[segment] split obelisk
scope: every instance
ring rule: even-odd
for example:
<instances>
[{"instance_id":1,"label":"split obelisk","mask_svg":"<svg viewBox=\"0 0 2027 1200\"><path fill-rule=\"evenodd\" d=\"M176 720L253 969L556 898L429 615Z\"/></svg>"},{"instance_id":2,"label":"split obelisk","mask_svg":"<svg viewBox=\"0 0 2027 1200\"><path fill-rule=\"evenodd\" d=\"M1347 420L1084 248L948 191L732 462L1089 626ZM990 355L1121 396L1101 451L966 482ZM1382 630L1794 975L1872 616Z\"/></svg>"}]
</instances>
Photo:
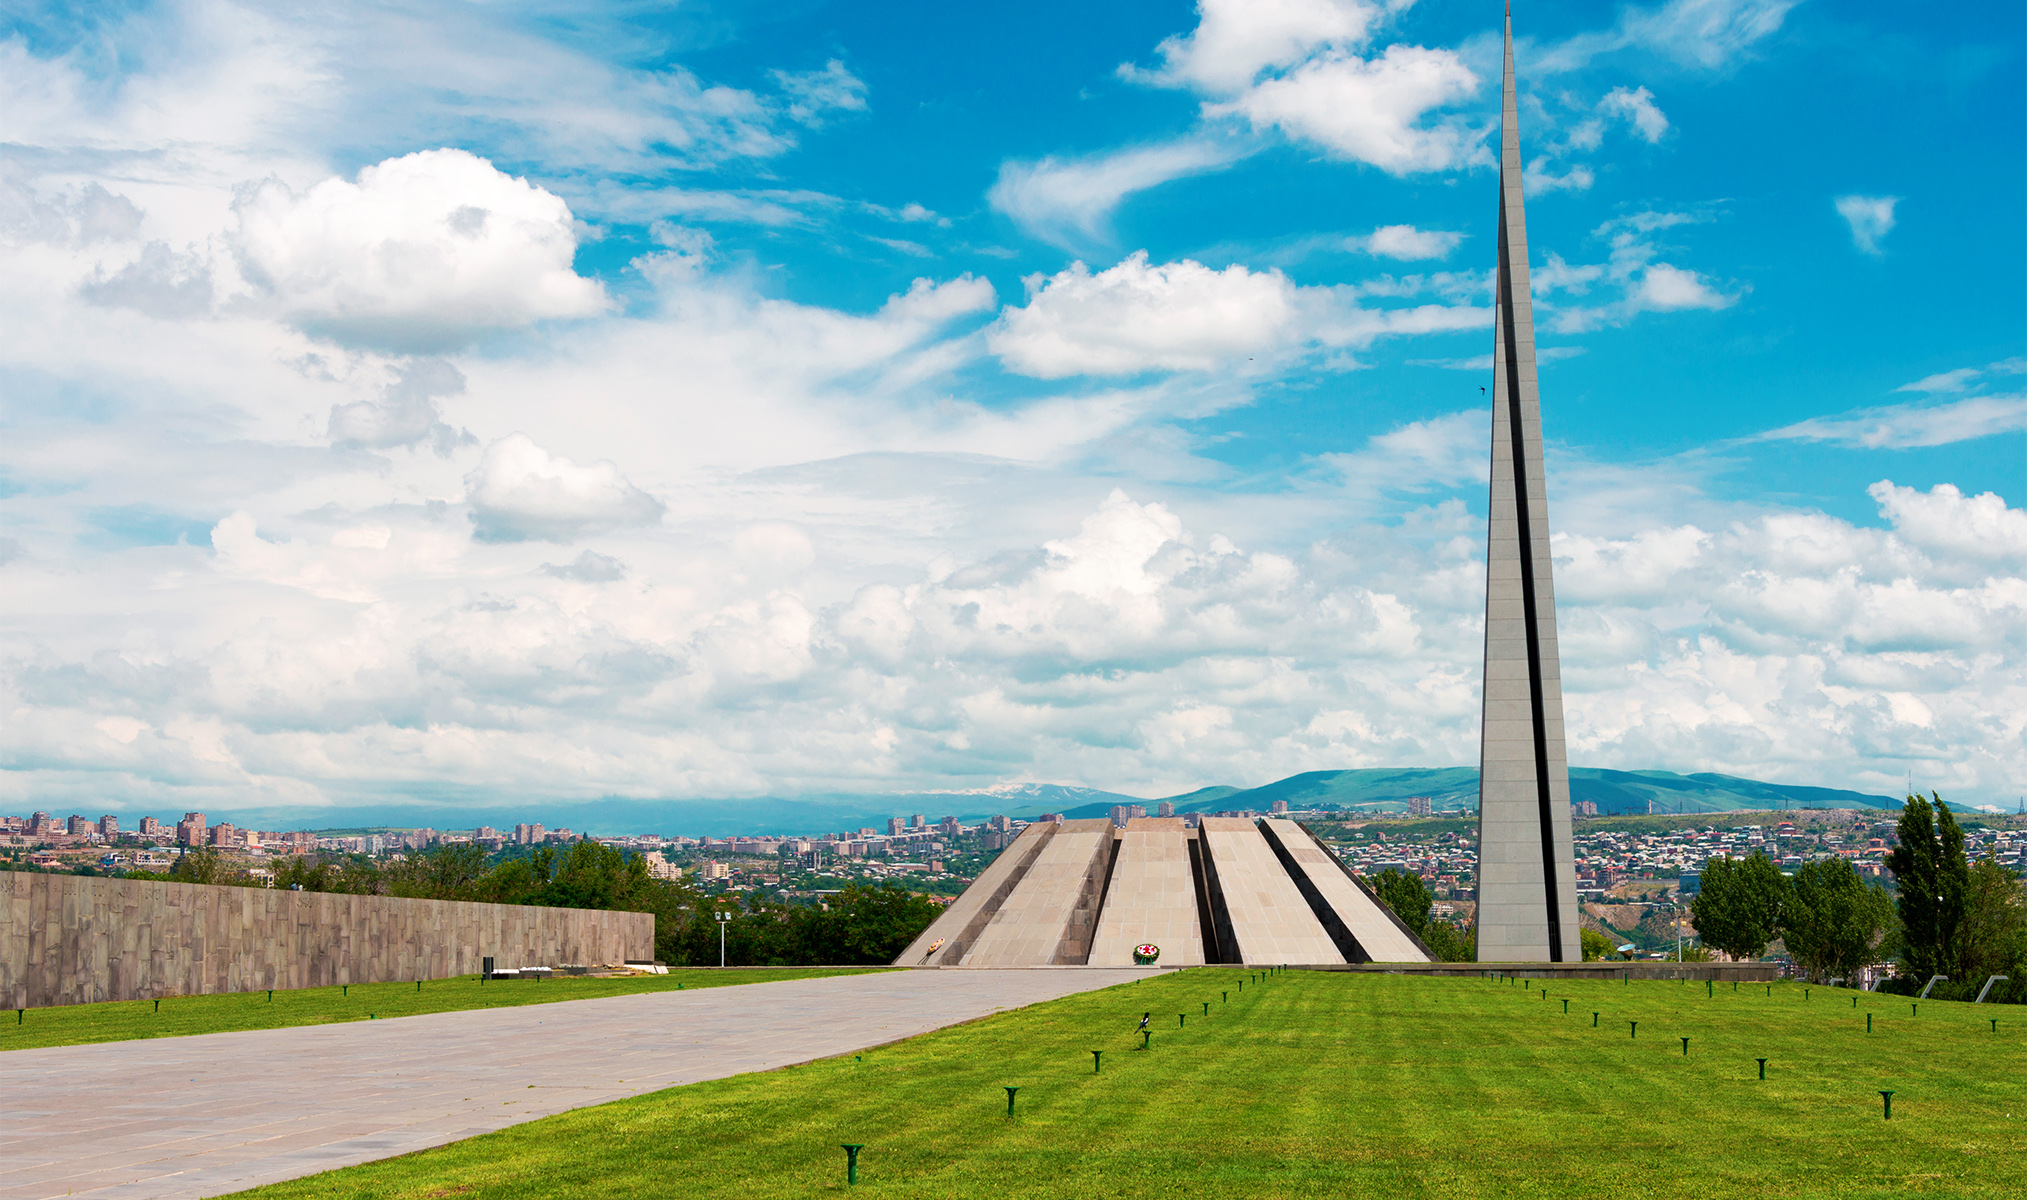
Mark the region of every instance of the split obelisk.
<instances>
[{"instance_id":1,"label":"split obelisk","mask_svg":"<svg viewBox=\"0 0 2027 1200\"><path fill-rule=\"evenodd\" d=\"M1495 338L1477 893L1477 957L1480 962L1581 961L1567 767L1535 352L1533 339L1510 8L1505 23Z\"/></svg>"}]
</instances>

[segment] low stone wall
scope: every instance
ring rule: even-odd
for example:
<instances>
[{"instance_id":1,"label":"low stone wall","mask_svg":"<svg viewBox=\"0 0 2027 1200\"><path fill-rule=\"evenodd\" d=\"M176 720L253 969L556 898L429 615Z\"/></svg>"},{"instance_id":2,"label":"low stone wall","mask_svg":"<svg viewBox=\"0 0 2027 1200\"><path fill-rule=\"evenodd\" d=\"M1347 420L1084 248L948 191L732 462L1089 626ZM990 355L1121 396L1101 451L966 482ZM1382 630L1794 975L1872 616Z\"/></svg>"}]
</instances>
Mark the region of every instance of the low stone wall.
<instances>
[{"instance_id":1,"label":"low stone wall","mask_svg":"<svg viewBox=\"0 0 2027 1200\"><path fill-rule=\"evenodd\" d=\"M449 977L478 971L486 955L499 967L614 963L652 958L654 921L651 914L288 891L22 872L0 873L0 1009L35 1008L113 1000Z\"/></svg>"}]
</instances>

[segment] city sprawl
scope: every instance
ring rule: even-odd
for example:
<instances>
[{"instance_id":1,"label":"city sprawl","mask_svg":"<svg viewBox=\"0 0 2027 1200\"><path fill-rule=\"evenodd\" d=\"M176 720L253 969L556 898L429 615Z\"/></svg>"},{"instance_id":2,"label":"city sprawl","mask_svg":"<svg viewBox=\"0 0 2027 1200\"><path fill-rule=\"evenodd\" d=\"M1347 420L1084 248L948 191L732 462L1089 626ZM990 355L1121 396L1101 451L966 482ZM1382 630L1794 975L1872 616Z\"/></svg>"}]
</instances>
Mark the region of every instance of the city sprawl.
<instances>
[{"instance_id":1,"label":"city sprawl","mask_svg":"<svg viewBox=\"0 0 2027 1200\"><path fill-rule=\"evenodd\" d=\"M1001 815L966 822L953 816L901 815L875 825L808 836L588 835L535 822L453 829L255 830L192 812L173 822L145 816L126 829L117 816L35 814L0 817L0 851L20 868L105 874L173 873L179 856L200 848L214 851L254 883L272 880L274 866L293 857L392 862L446 846L474 845L494 861L586 839L643 857L654 877L687 881L705 894L814 903L853 883L898 886L946 902L959 893L1031 822ZM1678 934L1695 937L1684 908L1709 860L1762 854L1790 875L1812 859L1843 858L1865 879L1891 882L1885 859L1894 844L1894 823L1883 813L1855 809L1679 815L1589 817L1578 806L1574 842L1584 921L1655 955L1672 950ZM1434 917L1463 925L1476 919L1477 821L1472 812L1432 813L1418 797L1400 815L1332 809L1175 813L1171 804L1113 806L1109 815L1117 825L1139 816L1179 816L1192 827L1205 815L1290 816L1308 825L1361 877L1396 870L1422 879L1435 900ZM1965 820L1967 852L2015 867L2027 865L2027 818L1987 814Z\"/></svg>"}]
</instances>

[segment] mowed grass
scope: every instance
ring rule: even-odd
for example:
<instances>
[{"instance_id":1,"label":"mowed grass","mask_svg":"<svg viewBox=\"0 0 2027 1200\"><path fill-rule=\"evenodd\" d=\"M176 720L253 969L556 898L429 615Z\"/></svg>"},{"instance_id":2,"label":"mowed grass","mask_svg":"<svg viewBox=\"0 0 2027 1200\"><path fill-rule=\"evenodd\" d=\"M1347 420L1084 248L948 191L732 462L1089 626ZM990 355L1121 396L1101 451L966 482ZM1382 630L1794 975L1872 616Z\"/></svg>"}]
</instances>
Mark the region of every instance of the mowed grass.
<instances>
[{"instance_id":1,"label":"mowed grass","mask_svg":"<svg viewBox=\"0 0 2027 1200\"><path fill-rule=\"evenodd\" d=\"M559 1115L435 1149L242 1193L262 1200L385 1197L800 1197L846 1190L845 1143L863 1143L858 1191L891 1197L1609 1197L2008 1196L2027 1194L2027 1011L1956 1003L1922 1003L1822 987L1742 985L1586 982L1527 984L1465 979L1204 968L1050 1002L839 1059L684 1087ZM1143 1012L1153 1012L1151 1049L1134 1030ZM1881 1088L1895 1090L1892 1120L1882 1120ZM1014 1117L1007 1117L1005 1085L1019 1086Z\"/></svg>"},{"instance_id":2,"label":"mowed grass","mask_svg":"<svg viewBox=\"0 0 2027 1200\"><path fill-rule=\"evenodd\" d=\"M479 981L477 976L399 983L360 984L293 990L266 991L165 998L159 1002L140 1000L0 1012L0 1051L383 1019L420 1014L536 1004L688 988L715 987L879 970L885 968L737 968L714 970L672 969L667 975L599 979L563 976L541 981Z\"/></svg>"}]
</instances>

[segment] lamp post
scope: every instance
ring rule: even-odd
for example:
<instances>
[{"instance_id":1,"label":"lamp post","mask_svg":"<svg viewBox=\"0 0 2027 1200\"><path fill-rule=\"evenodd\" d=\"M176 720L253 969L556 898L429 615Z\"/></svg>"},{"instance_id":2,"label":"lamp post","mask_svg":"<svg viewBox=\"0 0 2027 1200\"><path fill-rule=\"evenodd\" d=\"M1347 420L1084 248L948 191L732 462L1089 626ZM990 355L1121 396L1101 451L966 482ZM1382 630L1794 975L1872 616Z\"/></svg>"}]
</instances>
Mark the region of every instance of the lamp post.
<instances>
[{"instance_id":1,"label":"lamp post","mask_svg":"<svg viewBox=\"0 0 2027 1200\"><path fill-rule=\"evenodd\" d=\"M725 936L725 930L731 919L731 914L720 910L716 915L716 919L719 925L721 938L721 956L720 967L724 969L726 965Z\"/></svg>"}]
</instances>

